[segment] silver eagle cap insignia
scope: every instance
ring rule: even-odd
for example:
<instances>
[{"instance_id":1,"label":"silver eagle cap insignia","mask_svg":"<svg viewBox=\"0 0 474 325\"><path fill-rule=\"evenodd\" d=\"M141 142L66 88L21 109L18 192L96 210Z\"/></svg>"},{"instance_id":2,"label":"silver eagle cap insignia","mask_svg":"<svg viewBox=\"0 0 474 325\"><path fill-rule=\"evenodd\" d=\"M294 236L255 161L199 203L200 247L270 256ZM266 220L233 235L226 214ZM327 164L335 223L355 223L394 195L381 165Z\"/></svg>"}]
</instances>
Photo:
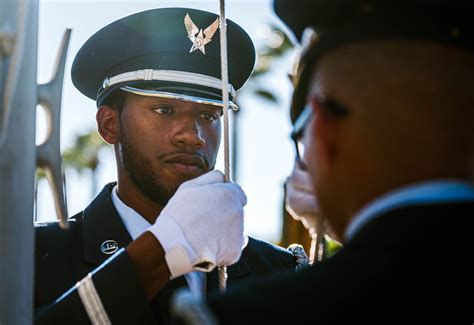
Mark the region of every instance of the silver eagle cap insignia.
<instances>
[{"instance_id":1,"label":"silver eagle cap insignia","mask_svg":"<svg viewBox=\"0 0 474 325\"><path fill-rule=\"evenodd\" d=\"M205 55L205 45L212 41L213 36L219 27L219 18L216 18L216 20L204 30L200 29L195 25L190 16L188 12L184 19L184 24L186 28L188 34L188 38L190 39L193 44L189 52L190 53L198 49Z\"/></svg>"}]
</instances>

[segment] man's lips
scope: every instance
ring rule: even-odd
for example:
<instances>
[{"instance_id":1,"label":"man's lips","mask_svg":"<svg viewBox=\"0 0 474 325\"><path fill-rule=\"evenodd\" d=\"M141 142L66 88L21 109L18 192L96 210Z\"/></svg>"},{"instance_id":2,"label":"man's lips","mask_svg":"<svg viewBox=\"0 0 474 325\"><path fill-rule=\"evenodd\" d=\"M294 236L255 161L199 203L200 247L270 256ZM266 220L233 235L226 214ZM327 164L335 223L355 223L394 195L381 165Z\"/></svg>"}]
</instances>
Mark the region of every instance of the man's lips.
<instances>
[{"instance_id":1,"label":"man's lips","mask_svg":"<svg viewBox=\"0 0 474 325\"><path fill-rule=\"evenodd\" d=\"M165 156L162 161L167 164L172 164L178 167L189 168L193 169L197 168L204 171L207 167L207 163L200 155L181 153L177 154L173 154Z\"/></svg>"}]
</instances>

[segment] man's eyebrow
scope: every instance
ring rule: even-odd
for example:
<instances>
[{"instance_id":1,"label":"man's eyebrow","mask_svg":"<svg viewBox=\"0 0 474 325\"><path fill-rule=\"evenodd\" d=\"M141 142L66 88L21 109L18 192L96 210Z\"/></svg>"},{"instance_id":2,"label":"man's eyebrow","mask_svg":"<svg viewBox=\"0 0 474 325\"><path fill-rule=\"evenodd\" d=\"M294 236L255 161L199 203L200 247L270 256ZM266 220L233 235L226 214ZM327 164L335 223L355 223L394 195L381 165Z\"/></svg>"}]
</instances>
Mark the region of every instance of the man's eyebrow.
<instances>
[{"instance_id":1,"label":"man's eyebrow","mask_svg":"<svg viewBox=\"0 0 474 325\"><path fill-rule=\"evenodd\" d=\"M324 98L319 100L321 104L322 108L326 110L333 115L340 118L343 118L348 116L350 112L349 108L344 104L330 97L329 97Z\"/></svg>"},{"instance_id":2,"label":"man's eyebrow","mask_svg":"<svg viewBox=\"0 0 474 325\"><path fill-rule=\"evenodd\" d=\"M149 108L159 108L164 107L173 108L175 105L168 103L151 103L147 105L144 105Z\"/></svg>"}]
</instances>

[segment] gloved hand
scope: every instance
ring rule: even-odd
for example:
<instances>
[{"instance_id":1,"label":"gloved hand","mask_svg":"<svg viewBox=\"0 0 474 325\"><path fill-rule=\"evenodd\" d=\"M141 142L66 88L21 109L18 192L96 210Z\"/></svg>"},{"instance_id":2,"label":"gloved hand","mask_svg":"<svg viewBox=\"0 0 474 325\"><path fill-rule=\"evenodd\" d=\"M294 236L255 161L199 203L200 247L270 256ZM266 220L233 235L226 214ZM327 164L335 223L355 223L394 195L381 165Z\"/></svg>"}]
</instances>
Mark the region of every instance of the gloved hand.
<instances>
[{"instance_id":1,"label":"gloved hand","mask_svg":"<svg viewBox=\"0 0 474 325\"><path fill-rule=\"evenodd\" d=\"M165 252L165 258L173 278L192 271L200 271L209 272L217 265L230 265L236 263L240 257L244 241L243 228L243 208L247 201L245 194L237 184L231 183L223 183L224 175L218 171L212 171L194 179L183 183L159 215L155 223L148 229L160 242Z\"/></svg>"},{"instance_id":2,"label":"gloved hand","mask_svg":"<svg viewBox=\"0 0 474 325\"><path fill-rule=\"evenodd\" d=\"M302 222L306 229L307 229L311 232L315 231L315 230L322 221L322 218L317 200L314 192L311 178L308 172L299 168L298 164L296 164L291 175L286 181L286 194L285 205L286 209L294 219Z\"/></svg>"}]
</instances>

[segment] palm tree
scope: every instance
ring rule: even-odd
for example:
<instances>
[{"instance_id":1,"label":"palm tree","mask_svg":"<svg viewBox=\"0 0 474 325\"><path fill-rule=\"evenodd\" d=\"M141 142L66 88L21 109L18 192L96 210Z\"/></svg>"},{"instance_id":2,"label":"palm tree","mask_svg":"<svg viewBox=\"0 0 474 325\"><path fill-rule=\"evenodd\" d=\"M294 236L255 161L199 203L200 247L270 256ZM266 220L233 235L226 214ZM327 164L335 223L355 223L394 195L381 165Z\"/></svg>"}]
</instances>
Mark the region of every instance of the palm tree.
<instances>
[{"instance_id":1,"label":"palm tree","mask_svg":"<svg viewBox=\"0 0 474 325\"><path fill-rule=\"evenodd\" d=\"M97 172L97 168L100 162L98 157L100 152L106 145L96 130L93 130L76 136L73 146L64 150L62 155L64 164L66 168L72 168L81 173L87 170L91 170L91 197L95 195L98 187Z\"/></svg>"},{"instance_id":2,"label":"palm tree","mask_svg":"<svg viewBox=\"0 0 474 325\"><path fill-rule=\"evenodd\" d=\"M291 50L293 49L293 44L285 33L278 27L274 25L268 24L260 27L262 33L262 37L265 41L264 46L257 50L257 61L256 66L250 77L248 90L250 88L254 94L273 103L277 104L279 100L278 96L269 88L262 86L261 79L264 76L275 69L275 66L281 58ZM280 69L281 67L276 68Z\"/></svg>"},{"instance_id":3,"label":"palm tree","mask_svg":"<svg viewBox=\"0 0 474 325\"><path fill-rule=\"evenodd\" d=\"M275 105L272 105L278 108L279 98L272 89L262 86L266 83L261 82L262 78L274 69L277 63L293 46L290 40L282 30L274 25L268 24L260 26L261 33L261 37L264 41L264 45L257 50L257 59L256 65L248 81L248 84L245 88L244 92L248 91L253 95L264 99ZM231 137L232 140L231 147L232 155L231 153L232 160L231 164L232 170L232 180L238 182L238 166L237 162L239 142L239 111L232 113L231 125L232 134ZM237 99L237 105L240 106Z\"/></svg>"}]
</instances>

